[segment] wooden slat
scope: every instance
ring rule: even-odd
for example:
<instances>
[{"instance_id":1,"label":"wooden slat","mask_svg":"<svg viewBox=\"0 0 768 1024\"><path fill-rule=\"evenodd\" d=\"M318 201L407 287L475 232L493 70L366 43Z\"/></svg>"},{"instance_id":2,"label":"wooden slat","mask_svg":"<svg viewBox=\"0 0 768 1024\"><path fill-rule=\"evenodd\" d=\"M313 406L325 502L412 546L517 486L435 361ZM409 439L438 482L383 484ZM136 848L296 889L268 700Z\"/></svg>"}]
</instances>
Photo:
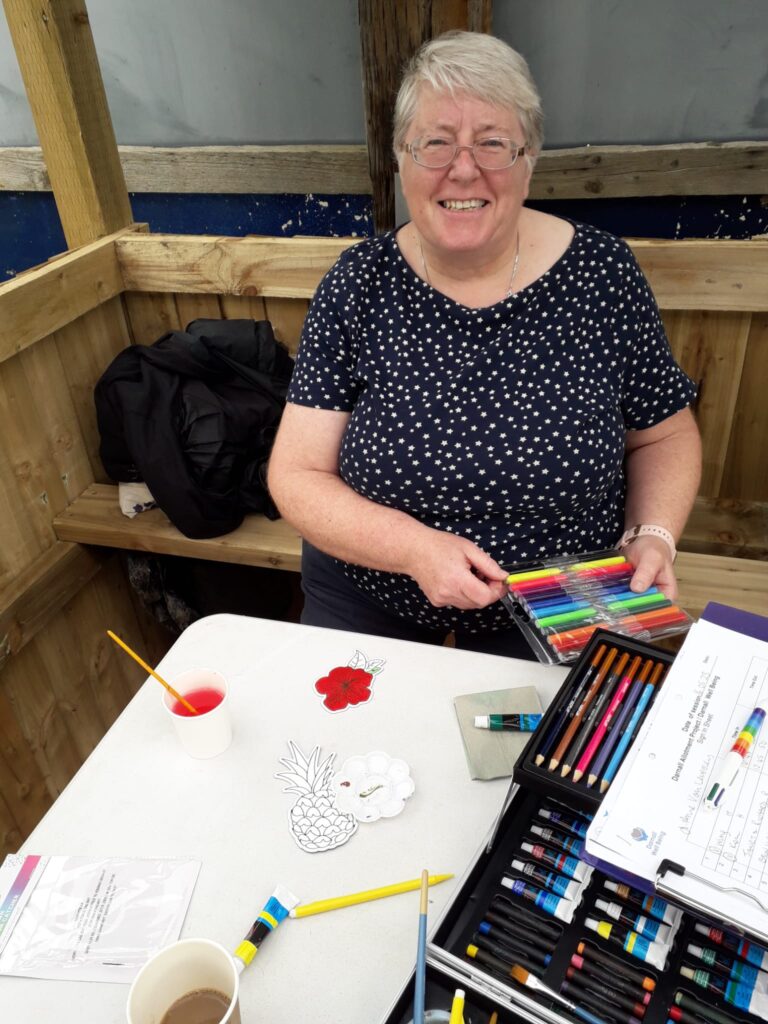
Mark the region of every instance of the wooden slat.
<instances>
[{"instance_id":1,"label":"wooden slat","mask_svg":"<svg viewBox=\"0 0 768 1024\"><path fill-rule=\"evenodd\" d=\"M271 521L262 516L250 515L238 529L224 536L210 540L192 540L183 536L169 521L163 512L157 509L143 513L131 520L120 512L117 502L117 487L94 484L56 519L55 526L59 538L84 543L212 560L300 571L300 537L284 520Z\"/></svg>"},{"instance_id":2,"label":"wooden slat","mask_svg":"<svg viewBox=\"0 0 768 1024\"><path fill-rule=\"evenodd\" d=\"M264 299L256 296L237 296L228 295L219 297L223 315L226 319L250 319L259 320L266 319L266 308Z\"/></svg>"},{"instance_id":3,"label":"wooden slat","mask_svg":"<svg viewBox=\"0 0 768 1024\"><path fill-rule=\"evenodd\" d=\"M355 243L357 239L248 237L244 238L134 234L117 239L116 247L128 291L153 292L186 292L302 298L311 298L321 278L344 249ZM768 310L768 243L759 240L745 241L710 240L680 241L629 239L629 243L650 281L660 308L745 311Z\"/></svg>"},{"instance_id":4,"label":"wooden slat","mask_svg":"<svg viewBox=\"0 0 768 1024\"><path fill-rule=\"evenodd\" d=\"M715 240L680 241L627 239L648 279L660 308L665 309L723 310L751 312L768 310L768 242L760 240L741 241Z\"/></svg>"},{"instance_id":5,"label":"wooden slat","mask_svg":"<svg viewBox=\"0 0 768 1024\"><path fill-rule=\"evenodd\" d=\"M56 332L56 343L87 454L91 467L92 479L106 479L99 456L100 436L97 425L93 393L95 385L113 358L131 343L130 336L121 299L115 298Z\"/></svg>"},{"instance_id":6,"label":"wooden slat","mask_svg":"<svg viewBox=\"0 0 768 1024\"><path fill-rule=\"evenodd\" d=\"M7 658L18 653L96 574L104 562L104 553L65 542L58 541L0 591L0 668Z\"/></svg>"},{"instance_id":7,"label":"wooden slat","mask_svg":"<svg viewBox=\"0 0 768 1024\"><path fill-rule=\"evenodd\" d=\"M686 372L699 385L695 410L703 445L703 470L699 493L715 496L721 494L721 485L752 318L750 313L715 312L687 310L665 312L663 318L675 357Z\"/></svg>"},{"instance_id":8,"label":"wooden slat","mask_svg":"<svg viewBox=\"0 0 768 1024\"><path fill-rule=\"evenodd\" d=\"M179 294L175 298L181 329L185 330L192 321L199 319L221 319L223 315L218 295L206 294Z\"/></svg>"},{"instance_id":9,"label":"wooden slat","mask_svg":"<svg viewBox=\"0 0 768 1024\"><path fill-rule=\"evenodd\" d=\"M237 238L208 236L152 235L135 235L115 243L127 291L232 294L237 295L311 298L320 280L345 248L359 240L328 238Z\"/></svg>"},{"instance_id":10,"label":"wooden slat","mask_svg":"<svg viewBox=\"0 0 768 1024\"><path fill-rule=\"evenodd\" d=\"M593 146L545 150L539 158L531 184L531 199L622 198L654 196L725 195L749 195L765 193L768 173L768 142L709 142L663 145ZM306 145L292 146L118 147L128 191L137 193L256 194L294 193L301 194L372 194L367 150L365 145ZM49 191L51 186L40 147L0 147L0 191Z\"/></svg>"},{"instance_id":11,"label":"wooden slat","mask_svg":"<svg viewBox=\"0 0 768 1024\"><path fill-rule=\"evenodd\" d=\"M768 401L766 397L766 383L768 379L768 315L753 315L743 368L720 490L722 496L768 501Z\"/></svg>"},{"instance_id":12,"label":"wooden slat","mask_svg":"<svg viewBox=\"0 0 768 1024\"><path fill-rule=\"evenodd\" d=\"M653 196L726 195L747 195L765 193L768 176L768 142L741 142L715 143L703 142L652 146L595 146L545 151L538 162L532 179L530 195L532 199L620 198Z\"/></svg>"},{"instance_id":13,"label":"wooden slat","mask_svg":"<svg viewBox=\"0 0 768 1024\"><path fill-rule=\"evenodd\" d=\"M52 799L46 788L44 777L22 733L15 715L14 708L5 692L0 679L0 856L16 851L24 838L34 827L51 804Z\"/></svg>"},{"instance_id":14,"label":"wooden slat","mask_svg":"<svg viewBox=\"0 0 768 1024\"><path fill-rule=\"evenodd\" d=\"M679 603L695 617L699 616L708 602L714 600L727 605L764 615L768 606L768 562L738 558L687 552L679 552L675 565L679 586Z\"/></svg>"},{"instance_id":15,"label":"wooden slat","mask_svg":"<svg viewBox=\"0 0 768 1024\"><path fill-rule=\"evenodd\" d=\"M146 345L151 344L170 331L181 329L178 309L173 295L145 292L125 292L122 297L132 343Z\"/></svg>"},{"instance_id":16,"label":"wooden slat","mask_svg":"<svg viewBox=\"0 0 768 1024\"><path fill-rule=\"evenodd\" d=\"M678 547L684 551L768 561L768 502L754 502L725 498L712 498L698 497L695 504Z\"/></svg>"},{"instance_id":17,"label":"wooden slat","mask_svg":"<svg viewBox=\"0 0 768 1024\"><path fill-rule=\"evenodd\" d=\"M50 334L120 293L124 287L113 241L126 232L119 233L68 253L20 275L0 286L0 362L4 361L40 339Z\"/></svg>"},{"instance_id":18,"label":"wooden slat","mask_svg":"<svg viewBox=\"0 0 768 1024\"><path fill-rule=\"evenodd\" d=\"M291 354L295 357L297 352L302 328L308 309L308 301L299 299L284 299L270 298L265 303L265 310L266 318L271 322L276 338L285 344Z\"/></svg>"},{"instance_id":19,"label":"wooden slat","mask_svg":"<svg viewBox=\"0 0 768 1024\"><path fill-rule=\"evenodd\" d=\"M133 219L84 0L3 0L7 19L48 170L64 232L70 248L87 243L130 224Z\"/></svg>"}]
</instances>

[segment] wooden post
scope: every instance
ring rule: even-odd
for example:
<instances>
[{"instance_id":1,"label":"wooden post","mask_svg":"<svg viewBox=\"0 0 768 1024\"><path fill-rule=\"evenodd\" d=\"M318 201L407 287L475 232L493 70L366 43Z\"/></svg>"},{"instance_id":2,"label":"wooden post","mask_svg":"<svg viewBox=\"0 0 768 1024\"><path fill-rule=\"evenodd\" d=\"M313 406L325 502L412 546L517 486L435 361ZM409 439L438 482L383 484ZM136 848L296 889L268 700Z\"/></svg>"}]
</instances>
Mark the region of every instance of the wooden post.
<instances>
[{"instance_id":1,"label":"wooden post","mask_svg":"<svg viewBox=\"0 0 768 1024\"><path fill-rule=\"evenodd\" d=\"M404 64L424 41L450 29L459 29L489 32L491 23L491 0L359 0L359 12L363 73L363 83L370 176L372 184L374 227L377 232L395 227L394 173L395 165L392 149L392 117L395 98Z\"/></svg>"},{"instance_id":2,"label":"wooden post","mask_svg":"<svg viewBox=\"0 0 768 1024\"><path fill-rule=\"evenodd\" d=\"M68 246L74 248L129 225L133 219L84 0L2 0Z\"/></svg>"}]
</instances>

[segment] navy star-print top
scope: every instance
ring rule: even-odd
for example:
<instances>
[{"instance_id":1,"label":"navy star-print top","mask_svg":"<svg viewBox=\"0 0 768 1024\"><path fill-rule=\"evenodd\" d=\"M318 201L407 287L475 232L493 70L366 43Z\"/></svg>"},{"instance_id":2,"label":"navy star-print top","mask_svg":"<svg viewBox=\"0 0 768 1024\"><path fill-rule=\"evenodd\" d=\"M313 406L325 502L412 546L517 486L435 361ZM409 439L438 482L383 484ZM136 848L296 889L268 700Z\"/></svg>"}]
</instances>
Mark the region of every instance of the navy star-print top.
<instances>
[{"instance_id":1,"label":"navy star-print top","mask_svg":"<svg viewBox=\"0 0 768 1024\"><path fill-rule=\"evenodd\" d=\"M405 511L431 527L467 537L502 564L611 547L623 532L625 431L650 427L689 405L695 396L694 384L675 363L651 291L629 247L622 240L588 226L575 223L575 236L565 253L545 274L510 298L480 310L465 307L432 288L405 262L392 231L364 241L346 251L321 282L306 319L288 400L296 404L351 413L340 452L340 474L347 484L373 501ZM510 619L501 604L473 612L432 606L411 578L338 562L354 585L395 614L425 627L482 631L509 627Z\"/></svg>"}]
</instances>

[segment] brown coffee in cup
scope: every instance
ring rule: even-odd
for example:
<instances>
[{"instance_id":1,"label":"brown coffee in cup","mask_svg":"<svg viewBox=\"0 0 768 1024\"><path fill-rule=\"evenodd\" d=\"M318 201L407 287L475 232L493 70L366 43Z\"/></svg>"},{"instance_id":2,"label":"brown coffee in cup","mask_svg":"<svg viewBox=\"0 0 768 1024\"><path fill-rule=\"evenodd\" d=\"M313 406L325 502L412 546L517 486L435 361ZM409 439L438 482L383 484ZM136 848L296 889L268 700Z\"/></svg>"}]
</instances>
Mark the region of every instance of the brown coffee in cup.
<instances>
[{"instance_id":1,"label":"brown coffee in cup","mask_svg":"<svg viewBox=\"0 0 768 1024\"><path fill-rule=\"evenodd\" d=\"M160 1024L220 1024L230 1005L231 999L220 991L213 989L198 989L190 992L175 1001L162 1017Z\"/></svg>"}]
</instances>

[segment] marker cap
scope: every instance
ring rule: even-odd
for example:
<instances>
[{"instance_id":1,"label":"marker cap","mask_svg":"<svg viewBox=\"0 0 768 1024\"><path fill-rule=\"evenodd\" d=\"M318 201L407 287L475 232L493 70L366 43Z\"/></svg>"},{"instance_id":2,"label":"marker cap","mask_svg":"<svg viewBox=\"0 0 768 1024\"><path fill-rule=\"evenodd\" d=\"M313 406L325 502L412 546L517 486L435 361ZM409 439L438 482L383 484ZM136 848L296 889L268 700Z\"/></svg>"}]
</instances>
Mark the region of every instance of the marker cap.
<instances>
[{"instance_id":1,"label":"marker cap","mask_svg":"<svg viewBox=\"0 0 768 1024\"><path fill-rule=\"evenodd\" d=\"M490 715L476 715L474 718L474 724L476 728L490 729Z\"/></svg>"}]
</instances>

